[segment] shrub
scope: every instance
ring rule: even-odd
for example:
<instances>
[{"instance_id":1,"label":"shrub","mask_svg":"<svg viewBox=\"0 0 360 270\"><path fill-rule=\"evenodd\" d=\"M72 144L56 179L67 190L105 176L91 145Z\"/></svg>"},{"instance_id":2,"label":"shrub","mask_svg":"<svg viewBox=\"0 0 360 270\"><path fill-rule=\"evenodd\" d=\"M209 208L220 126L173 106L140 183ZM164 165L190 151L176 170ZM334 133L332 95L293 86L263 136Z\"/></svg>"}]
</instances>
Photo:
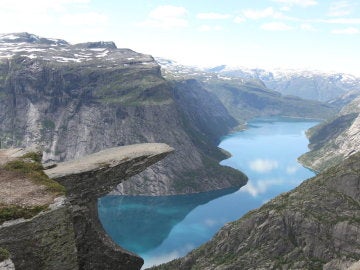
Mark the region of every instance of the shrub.
<instances>
[{"instance_id":1,"label":"shrub","mask_svg":"<svg viewBox=\"0 0 360 270\"><path fill-rule=\"evenodd\" d=\"M13 171L21 173L33 181L33 183L46 186L48 191L55 193L60 195L65 193L65 188L57 182L49 178L43 171L43 167L39 160L41 160L40 156L35 153L28 153L21 157L20 159L11 161L4 165L4 169L8 171ZM31 158L32 162L26 161L27 158Z\"/></svg>"},{"instance_id":2,"label":"shrub","mask_svg":"<svg viewBox=\"0 0 360 270\"><path fill-rule=\"evenodd\" d=\"M0 224L6 221L21 218L29 219L36 215L42 211L46 210L48 207L47 205L43 206L25 207L24 207L13 205L9 206L0 206Z\"/></svg>"},{"instance_id":3,"label":"shrub","mask_svg":"<svg viewBox=\"0 0 360 270\"><path fill-rule=\"evenodd\" d=\"M9 251L5 249L0 247L0 262L1 262L8 259L10 256L10 255Z\"/></svg>"}]
</instances>

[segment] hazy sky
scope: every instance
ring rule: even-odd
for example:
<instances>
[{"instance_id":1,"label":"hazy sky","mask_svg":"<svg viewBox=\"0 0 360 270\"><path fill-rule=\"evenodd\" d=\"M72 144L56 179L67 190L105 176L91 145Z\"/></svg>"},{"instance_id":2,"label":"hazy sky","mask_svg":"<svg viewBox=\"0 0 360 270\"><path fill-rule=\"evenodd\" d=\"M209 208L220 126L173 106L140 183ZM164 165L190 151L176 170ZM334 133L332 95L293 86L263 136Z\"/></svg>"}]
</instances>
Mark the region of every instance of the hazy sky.
<instances>
[{"instance_id":1,"label":"hazy sky","mask_svg":"<svg viewBox=\"0 0 360 270\"><path fill-rule=\"evenodd\" d=\"M35 0L0 0L0 32L28 32L47 37L62 38L72 43L102 40L114 40L118 47L126 47L140 52L173 59L185 64L208 66L226 64L250 67L259 67L268 68L272 67L342 71L360 75L360 0L222 0L186 0L180 1L150 0Z\"/></svg>"}]
</instances>

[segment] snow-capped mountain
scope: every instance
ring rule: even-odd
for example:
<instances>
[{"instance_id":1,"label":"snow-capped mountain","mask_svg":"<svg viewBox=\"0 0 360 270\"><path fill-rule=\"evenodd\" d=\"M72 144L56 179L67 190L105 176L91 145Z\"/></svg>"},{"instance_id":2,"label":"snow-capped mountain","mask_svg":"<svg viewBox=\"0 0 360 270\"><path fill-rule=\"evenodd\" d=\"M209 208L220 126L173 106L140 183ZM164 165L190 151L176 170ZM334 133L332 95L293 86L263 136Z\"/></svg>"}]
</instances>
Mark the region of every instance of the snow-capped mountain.
<instances>
[{"instance_id":1,"label":"snow-capped mountain","mask_svg":"<svg viewBox=\"0 0 360 270\"><path fill-rule=\"evenodd\" d=\"M97 63L97 68L108 68L121 66L124 67L135 64L144 65L154 65L152 56L139 54L127 49L117 49L117 48L114 42L103 42L105 41L83 43L72 45L65 41L60 39L45 38L24 32L25 33L4 34L0 34L0 59L7 59L17 57L36 59L58 63L80 63L85 65Z\"/></svg>"},{"instance_id":2,"label":"snow-capped mountain","mask_svg":"<svg viewBox=\"0 0 360 270\"><path fill-rule=\"evenodd\" d=\"M207 70L228 76L245 78L249 79L252 78L261 80L270 88L286 95L294 95L302 98L323 101L325 102L333 100L345 94L350 91L356 91L360 93L360 78L350 74L340 73L328 73L319 71L275 69L274 70L256 69L251 69L240 67L232 67L224 65L207 69Z\"/></svg>"},{"instance_id":3,"label":"snow-capped mountain","mask_svg":"<svg viewBox=\"0 0 360 270\"><path fill-rule=\"evenodd\" d=\"M202 68L194 66L186 66L174 61L156 57L156 61L162 66L164 74L170 74L174 77L183 77L200 76L204 78L214 78L226 80L232 80L241 79L244 81L262 81L268 88L279 92L285 95L291 95L300 97L306 99L316 100L326 102L336 102L336 99L347 100L349 96L356 96L360 94L360 78L350 74L340 73L329 73L318 71L283 69L279 69L269 70L258 68L235 67L224 65L208 68Z\"/></svg>"}]
</instances>

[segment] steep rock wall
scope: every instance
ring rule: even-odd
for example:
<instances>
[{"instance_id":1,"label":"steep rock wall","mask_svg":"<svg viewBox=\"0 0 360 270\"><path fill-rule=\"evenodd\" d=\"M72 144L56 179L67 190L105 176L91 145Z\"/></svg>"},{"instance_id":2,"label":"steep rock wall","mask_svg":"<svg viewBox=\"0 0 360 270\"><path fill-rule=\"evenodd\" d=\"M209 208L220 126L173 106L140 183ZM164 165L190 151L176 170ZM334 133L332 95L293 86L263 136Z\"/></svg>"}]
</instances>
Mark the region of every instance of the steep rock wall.
<instances>
[{"instance_id":1,"label":"steep rock wall","mask_svg":"<svg viewBox=\"0 0 360 270\"><path fill-rule=\"evenodd\" d=\"M305 166L317 171L321 171L334 165L340 162L344 159L360 151L360 96L344 107L336 117L309 130L308 133L310 144L310 151L301 156L299 159Z\"/></svg>"}]
</instances>

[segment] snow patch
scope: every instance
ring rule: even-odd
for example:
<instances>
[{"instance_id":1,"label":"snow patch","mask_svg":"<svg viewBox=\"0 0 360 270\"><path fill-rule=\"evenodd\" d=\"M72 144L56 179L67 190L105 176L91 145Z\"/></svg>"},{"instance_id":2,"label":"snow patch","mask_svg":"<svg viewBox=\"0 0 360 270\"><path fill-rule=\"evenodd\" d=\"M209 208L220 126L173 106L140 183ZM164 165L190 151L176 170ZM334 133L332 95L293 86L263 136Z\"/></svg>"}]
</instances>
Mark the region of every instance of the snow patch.
<instances>
[{"instance_id":1,"label":"snow patch","mask_svg":"<svg viewBox=\"0 0 360 270\"><path fill-rule=\"evenodd\" d=\"M65 57L55 56L52 58L58 62L81 62L81 59L73 58Z\"/></svg>"}]
</instances>

